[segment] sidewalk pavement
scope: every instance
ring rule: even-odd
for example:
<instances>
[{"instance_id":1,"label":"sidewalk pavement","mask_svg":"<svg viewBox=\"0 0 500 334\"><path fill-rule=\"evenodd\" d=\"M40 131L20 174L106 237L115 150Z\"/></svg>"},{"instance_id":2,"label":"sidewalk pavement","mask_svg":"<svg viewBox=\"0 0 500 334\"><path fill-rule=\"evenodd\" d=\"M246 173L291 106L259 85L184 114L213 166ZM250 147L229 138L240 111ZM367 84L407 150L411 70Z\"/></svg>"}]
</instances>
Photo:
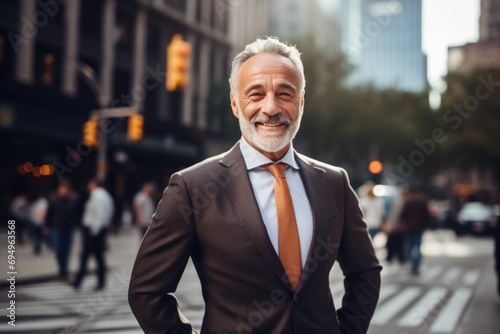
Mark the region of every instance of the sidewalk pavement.
<instances>
[{"instance_id":1,"label":"sidewalk pavement","mask_svg":"<svg viewBox=\"0 0 500 334\"><path fill-rule=\"evenodd\" d=\"M485 267L484 274L481 280L478 284L474 295L462 317L462 321L458 326L455 334L497 334L500 330L500 296L497 295L497 279L494 269L494 260L492 256Z\"/></svg>"},{"instance_id":2,"label":"sidewalk pavement","mask_svg":"<svg viewBox=\"0 0 500 334\"><path fill-rule=\"evenodd\" d=\"M33 245L29 240L22 245L16 244L16 285L33 283L54 280L58 278L58 269L54 253L44 243L41 254L37 256L33 254ZM108 273L114 270L118 270L129 276L132 268L140 242L141 237L139 231L132 227L125 228L117 235L110 233L107 237L107 250L105 255ZM81 234L78 229L73 237L73 245L69 262L69 266L70 278L76 274L80 264L81 242ZM2 266L2 278L0 282L0 287L8 285L6 274L9 271L7 267L7 245L6 238L0 239L0 253L6 258L1 260ZM94 273L96 266L94 258L91 257L88 263L88 273Z\"/></svg>"}]
</instances>

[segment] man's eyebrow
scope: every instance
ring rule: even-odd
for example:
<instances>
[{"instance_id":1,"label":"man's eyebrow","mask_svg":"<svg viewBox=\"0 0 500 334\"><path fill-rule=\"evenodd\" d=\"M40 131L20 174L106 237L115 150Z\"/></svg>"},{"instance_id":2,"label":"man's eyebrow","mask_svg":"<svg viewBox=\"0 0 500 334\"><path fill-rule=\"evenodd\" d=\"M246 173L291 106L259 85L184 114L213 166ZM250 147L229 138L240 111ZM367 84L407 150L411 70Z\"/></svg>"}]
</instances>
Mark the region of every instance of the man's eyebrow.
<instances>
[{"instance_id":1,"label":"man's eyebrow","mask_svg":"<svg viewBox=\"0 0 500 334\"><path fill-rule=\"evenodd\" d=\"M246 89L245 88L245 93L247 93L251 91L251 90L258 89L262 89L263 87L263 85L258 83L252 85Z\"/></svg>"},{"instance_id":2,"label":"man's eyebrow","mask_svg":"<svg viewBox=\"0 0 500 334\"><path fill-rule=\"evenodd\" d=\"M278 88L283 89L289 89L294 91L295 93L296 91L296 89L294 85L287 83L280 83L278 86ZM263 85L258 83L252 85L246 89L245 88L245 93L247 93L255 89L262 89L263 87Z\"/></svg>"},{"instance_id":3,"label":"man's eyebrow","mask_svg":"<svg viewBox=\"0 0 500 334\"><path fill-rule=\"evenodd\" d=\"M293 84L286 83L282 83L278 85L279 88L286 89L290 89L294 91L295 93L296 89L295 86L291 85Z\"/></svg>"}]
</instances>

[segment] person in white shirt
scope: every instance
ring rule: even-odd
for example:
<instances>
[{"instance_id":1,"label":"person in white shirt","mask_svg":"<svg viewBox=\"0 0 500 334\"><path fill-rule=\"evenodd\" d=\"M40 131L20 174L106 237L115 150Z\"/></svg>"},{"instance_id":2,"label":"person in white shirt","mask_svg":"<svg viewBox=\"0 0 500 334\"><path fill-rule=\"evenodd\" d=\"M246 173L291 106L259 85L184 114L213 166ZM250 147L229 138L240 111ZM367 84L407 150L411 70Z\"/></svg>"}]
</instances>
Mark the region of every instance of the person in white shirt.
<instances>
[{"instance_id":1,"label":"person in white shirt","mask_svg":"<svg viewBox=\"0 0 500 334\"><path fill-rule=\"evenodd\" d=\"M143 237L146 232L148 228L155 210L155 205L152 197L156 189L155 184L151 182L147 182L142 185L141 190L136 194L133 200L133 206L136 224L141 231Z\"/></svg>"},{"instance_id":2,"label":"person in white shirt","mask_svg":"<svg viewBox=\"0 0 500 334\"><path fill-rule=\"evenodd\" d=\"M380 232L384 219L385 213L384 204L383 200L375 195L373 191L374 186L373 182L367 182L363 187L363 196L360 197L359 203L364 215L364 221L367 223L368 231L372 239Z\"/></svg>"},{"instance_id":3,"label":"person in white shirt","mask_svg":"<svg viewBox=\"0 0 500 334\"><path fill-rule=\"evenodd\" d=\"M45 220L48 208L49 203L46 197L41 196L33 202L30 207L30 219L32 227L34 242L34 247L33 251L35 255L39 255L41 252L42 241L47 240L47 244L50 245L44 234L45 224Z\"/></svg>"},{"instance_id":4,"label":"person in white shirt","mask_svg":"<svg viewBox=\"0 0 500 334\"><path fill-rule=\"evenodd\" d=\"M80 269L75 280L74 279L73 285L77 290L80 286L81 282L86 273L86 269L89 255L93 253L97 262L98 270L98 284L95 289L97 291L103 289L105 285L105 260L104 255L106 239L106 233L113 216L114 206L113 200L111 196L103 187L99 181L92 179L88 184L88 188L90 196L85 205L82 222L83 228L83 248L81 256Z\"/></svg>"}]
</instances>

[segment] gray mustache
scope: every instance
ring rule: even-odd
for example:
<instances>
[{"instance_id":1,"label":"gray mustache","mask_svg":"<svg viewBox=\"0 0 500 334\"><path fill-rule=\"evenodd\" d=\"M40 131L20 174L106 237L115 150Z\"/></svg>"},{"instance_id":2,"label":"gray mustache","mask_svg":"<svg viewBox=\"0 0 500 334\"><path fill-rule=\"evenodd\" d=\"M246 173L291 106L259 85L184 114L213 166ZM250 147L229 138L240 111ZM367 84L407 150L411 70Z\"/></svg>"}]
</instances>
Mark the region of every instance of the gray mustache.
<instances>
[{"instance_id":1,"label":"gray mustache","mask_svg":"<svg viewBox=\"0 0 500 334\"><path fill-rule=\"evenodd\" d=\"M259 123L282 123L286 125L284 126L290 126L291 124L291 119L283 114L279 113L271 116L263 116L257 115L253 117L252 116L251 122L252 124Z\"/></svg>"}]
</instances>

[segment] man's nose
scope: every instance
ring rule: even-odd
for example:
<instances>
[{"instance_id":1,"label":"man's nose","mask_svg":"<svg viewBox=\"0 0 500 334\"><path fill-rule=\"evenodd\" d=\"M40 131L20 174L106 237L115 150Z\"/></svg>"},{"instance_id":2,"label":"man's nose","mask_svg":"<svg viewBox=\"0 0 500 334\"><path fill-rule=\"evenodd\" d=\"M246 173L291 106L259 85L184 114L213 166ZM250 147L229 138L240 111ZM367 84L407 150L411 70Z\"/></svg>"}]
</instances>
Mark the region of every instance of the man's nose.
<instances>
[{"instance_id":1,"label":"man's nose","mask_svg":"<svg viewBox=\"0 0 500 334\"><path fill-rule=\"evenodd\" d=\"M264 113L270 116L272 116L279 113L280 109L276 96L273 95L275 94L267 94L263 102L262 111Z\"/></svg>"}]
</instances>

